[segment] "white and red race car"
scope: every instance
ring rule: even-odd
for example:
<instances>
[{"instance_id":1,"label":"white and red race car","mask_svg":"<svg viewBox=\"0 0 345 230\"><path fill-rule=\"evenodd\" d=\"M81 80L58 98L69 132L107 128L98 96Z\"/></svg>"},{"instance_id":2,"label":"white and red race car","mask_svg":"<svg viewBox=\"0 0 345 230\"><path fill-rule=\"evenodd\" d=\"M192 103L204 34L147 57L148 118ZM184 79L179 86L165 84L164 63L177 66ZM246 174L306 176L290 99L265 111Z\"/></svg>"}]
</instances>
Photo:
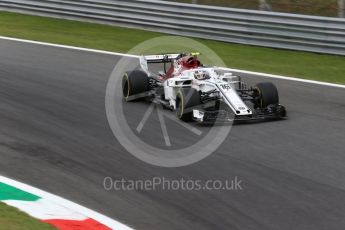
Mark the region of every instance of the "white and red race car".
<instances>
[{"instance_id":1,"label":"white and red race car","mask_svg":"<svg viewBox=\"0 0 345 230\"><path fill-rule=\"evenodd\" d=\"M279 104L279 98L276 86L269 82L260 83L249 89L239 76L235 76L224 68L216 67L210 67L202 65L198 59L198 53L186 54L171 54L140 56L140 63L141 69L136 70L125 73L122 80L123 97L127 102L145 98L162 105L165 108L175 111L178 118L184 121L189 121L193 120L204 123L211 122L224 121L263 119L277 119L286 117L286 111L285 107ZM149 70L149 64L160 63L165 64L162 72L154 73ZM166 67L170 62L170 68Z\"/></svg>"}]
</instances>

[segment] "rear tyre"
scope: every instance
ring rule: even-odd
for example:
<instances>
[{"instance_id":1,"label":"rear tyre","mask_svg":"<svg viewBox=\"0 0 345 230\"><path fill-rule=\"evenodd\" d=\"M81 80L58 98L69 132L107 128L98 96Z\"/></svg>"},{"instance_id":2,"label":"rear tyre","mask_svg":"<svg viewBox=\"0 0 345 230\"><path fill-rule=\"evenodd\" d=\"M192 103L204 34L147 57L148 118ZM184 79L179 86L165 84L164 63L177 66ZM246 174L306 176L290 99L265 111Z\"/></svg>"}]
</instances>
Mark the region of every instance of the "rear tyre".
<instances>
[{"instance_id":1,"label":"rear tyre","mask_svg":"<svg viewBox=\"0 0 345 230\"><path fill-rule=\"evenodd\" d=\"M180 120L188 122L193 120L193 111L192 107L198 106L201 104L200 95L198 91L196 89L192 88L182 88L177 92L176 99L176 114L177 116Z\"/></svg>"},{"instance_id":2,"label":"rear tyre","mask_svg":"<svg viewBox=\"0 0 345 230\"><path fill-rule=\"evenodd\" d=\"M258 96L257 106L261 108L264 108L270 105L278 105L279 103L279 98L278 91L276 87L273 83L268 82L264 82L262 83L258 83L255 87L256 92L257 90Z\"/></svg>"},{"instance_id":3,"label":"rear tyre","mask_svg":"<svg viewBox=\"0 0 345 230\"><path fill-rule=\"evenodd\" d=\"M147 74L143 71L139 70L133 70L135 71L127 72L125 73L122 80L122 84L123 96L126 102L142 99L146 97L148 95L144 93L150 91L149 78Z\"/></svg>"}]
</instances>

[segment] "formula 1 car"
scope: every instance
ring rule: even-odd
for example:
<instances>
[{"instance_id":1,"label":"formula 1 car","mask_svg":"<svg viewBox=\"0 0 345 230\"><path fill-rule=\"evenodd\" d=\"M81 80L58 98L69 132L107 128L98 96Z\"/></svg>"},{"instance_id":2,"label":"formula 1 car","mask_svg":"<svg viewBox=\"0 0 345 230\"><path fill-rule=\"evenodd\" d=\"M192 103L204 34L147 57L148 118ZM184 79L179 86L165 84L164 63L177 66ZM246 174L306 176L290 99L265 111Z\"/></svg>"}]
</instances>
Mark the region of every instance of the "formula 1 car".
<instances>
[{"instance_id":1,"label":"formula 1 car","mask_svg":"<svg viewBox=\"0 0 345 230\"><path fill-rule=\"evenodd\" d=\"M161 104L165 108L176 112L177 117L184 121L195 121L203 123L221 121L225 121L263 119L278 119L286 116L286 111L285 107L279 104L279 100L278 91L275 85L269 82L260 83L249 89L239 76L235 76L224 68L205 66L199 61L198 57L199 53L194 53L188 54L183 53L179 54L171 54L140 56L140 69L125 73L122 80L123 97L127 102L145 98L155 103ZM163 71L158 73L154 73L149 70L149 65L155 63L163 63ZM168 69L167 64L171 64Z\"/></svg>"}]
</instances>

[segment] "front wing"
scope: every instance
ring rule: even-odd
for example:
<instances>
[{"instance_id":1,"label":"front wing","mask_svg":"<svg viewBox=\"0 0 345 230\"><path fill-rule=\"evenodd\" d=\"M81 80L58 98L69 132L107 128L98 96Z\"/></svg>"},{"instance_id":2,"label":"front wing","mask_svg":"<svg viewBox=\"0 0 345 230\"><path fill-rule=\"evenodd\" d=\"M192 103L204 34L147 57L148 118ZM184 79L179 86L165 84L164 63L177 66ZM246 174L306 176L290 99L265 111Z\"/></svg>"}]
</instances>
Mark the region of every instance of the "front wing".
<instances>
[{"instance_id":1,"label":"front wing","mask_svg":"<svg viewBox=\"0 0 345 230\"><path fill-rule=\"evenodd\" d=\"M286 117L287 113L285 107L281 105L272 105L263 109L259 108L255 109L255 112L251 115L241 116L235 115L231 112L225 109L215 110L193 109L193 119L198 122L203 123L213 123L236 122L255 121L280 119Z\"/></svg>"}]
</instances>

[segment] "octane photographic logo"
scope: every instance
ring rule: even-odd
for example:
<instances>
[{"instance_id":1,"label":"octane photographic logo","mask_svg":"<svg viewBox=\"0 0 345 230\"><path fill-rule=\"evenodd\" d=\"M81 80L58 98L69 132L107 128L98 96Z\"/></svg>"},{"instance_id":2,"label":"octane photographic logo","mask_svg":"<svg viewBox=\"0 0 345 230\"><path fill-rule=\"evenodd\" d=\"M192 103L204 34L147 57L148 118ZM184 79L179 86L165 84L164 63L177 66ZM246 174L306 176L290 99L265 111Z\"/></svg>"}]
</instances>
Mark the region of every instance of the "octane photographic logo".
<instances>
[{"instance_id":1,"label":"octane photographic logo","mask_svg":"<svg viewBox=\"0 0 345 230\"><path fill-rule=\"evenodd\" d=\"M176 117L175 112L167 110L163 110L161 106L153 102L136 102L124 103L122 92L122 78L125 72L140 68L138 58L126 56L122 58L118 61L109 78L106 90L105 102L107 118L112 131L119 142L130 154L147 163L158 166L167 167L177 167L189 165L198 162L213 153L223 142L227 138L232 126L231 124L224 125L204 126L193 123L188 123L181 121ZM216 53L206 46L192 39L174 36L164 36L148 40L136 46L127 53L132 54L142 54L146 55L168 53L191 52L199 52L202 54L200 58L206 65L213 66L225 66L224 62L218 57ZM159 67L154 63L155 72L163 70L163 63Z\"/></svg>"}]
</instances>

